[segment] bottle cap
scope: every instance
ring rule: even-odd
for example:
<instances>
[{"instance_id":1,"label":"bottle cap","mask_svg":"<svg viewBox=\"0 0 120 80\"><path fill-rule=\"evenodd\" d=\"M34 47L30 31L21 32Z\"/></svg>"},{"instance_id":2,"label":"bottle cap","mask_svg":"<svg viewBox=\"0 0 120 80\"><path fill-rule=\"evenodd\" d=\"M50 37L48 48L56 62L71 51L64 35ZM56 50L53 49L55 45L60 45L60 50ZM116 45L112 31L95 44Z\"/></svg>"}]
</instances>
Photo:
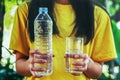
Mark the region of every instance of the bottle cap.
<instances>
[{"instance_id":1,"label":"bottle cap","mask_svg":"<svg viewBox=\"0 0 120 80\"><path fill-rule=\"evenodd\" d=\"M40 13L47 13L48 12L48 8L44 7L40 7L39 10Z\"/></svg>"}]
</instances>

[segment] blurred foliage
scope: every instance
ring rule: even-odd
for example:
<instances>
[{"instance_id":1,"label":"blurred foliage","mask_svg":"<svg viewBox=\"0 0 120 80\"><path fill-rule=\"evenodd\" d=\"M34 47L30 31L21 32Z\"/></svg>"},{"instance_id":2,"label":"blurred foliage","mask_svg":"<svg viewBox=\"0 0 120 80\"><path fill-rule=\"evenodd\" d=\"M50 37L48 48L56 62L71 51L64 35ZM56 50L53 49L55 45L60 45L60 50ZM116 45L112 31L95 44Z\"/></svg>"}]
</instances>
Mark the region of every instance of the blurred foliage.
<instances>
[{"instance_id":1,"label":"blurred foliage","mask_svg":"<svg viewBox=\"0 0 120 80\"><path fill-rule=\"evenodd\" d=\"M5 15L4 26L8 29L12 26L14 15L16 9L18 5L25 1L26 0L5 0L5 7L6 11Z\"/></svg>"},{"instance_id":2,"label":"blurred foliage","mask_svg":"<svg viewBox=\"0 0 120 80\"><path fill-rule=\"evenodd\" d=\"M14 71L13 67L14 69L14 65L12 65L16 62L11 63L12 58L11 57L13 54L10 50L3 46L4 49L8 52L10 56L8 57L3 57L0 62L0 80L22 80L23 78L23 76L17 75L19 74L15 71ZM14 57L15 57L15 56L14 55ZM5 61L7 62L4 62Z\"/></svg>"},{"instance_id":3,"label":"blurred foliage","mask_svg":"<svg viewBox=\"0 0 120 80\"><path fill-rule=\"evenodd\" d=\"M111 16L115 15L116 11L118 11L120 8L120 0L95 0L95 2L96 2L102 6L106 8L106 9L109 13Z\"/></svg>"},{"instance_id":4,"label":"blurred foliage","mask_svg":"<svg viewBox=\"0 0 120 80\"><path fill-rule=\"evenodd\" d=\"M16 2L15 0L11 1L9 1L5 0L5 4L6 12L4 18L4 27L8 29L10 28L13 22L13 19L15 10L13 10L17 7Z\"/></svg>"},{"instance_id":5,"label":"blurred foliage","mask_svg":"<svg viewBox=\"0 0 120 80\"><path fill-rule=\"evenodd\" d=\"M3 47L6 53L3 53L2 58L0 61L0 80L22 80L23 78L23 76L17 75L19 74L15 71L14 67L16 66L14 64L16 63L11 61L15 58L13 58L13 54L10 50L3 46L2 49ZM8 30L10 30L11 26L12 28L13 23L14 19L13 21L15 11L18 5L25 1L26 0L4 0L5 2L5 8L4 23L4 28ZM8 55L7 57L5 56Z\"/></svg>"}]
</instances>

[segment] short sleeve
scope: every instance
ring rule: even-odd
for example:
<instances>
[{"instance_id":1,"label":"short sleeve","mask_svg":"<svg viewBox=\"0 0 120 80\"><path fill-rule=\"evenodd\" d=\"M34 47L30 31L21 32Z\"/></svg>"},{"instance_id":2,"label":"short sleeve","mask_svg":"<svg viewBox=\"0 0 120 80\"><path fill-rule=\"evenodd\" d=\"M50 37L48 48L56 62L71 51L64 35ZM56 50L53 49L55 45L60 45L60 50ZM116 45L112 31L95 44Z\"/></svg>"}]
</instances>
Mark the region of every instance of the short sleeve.
<instances>
[{"instance_id":1,"label":"short sleeve","mask_svg":"<svg viewBox=\"0 0 120 80\"><path fill-rule=\"evenodd\" d=\"M26 35L27 31L26 33L27 29L27 10L28 12L27 7L25 3L20 5L19 6L16 11L14 19L14 22L12 31L10 43L10 49L18 51L25 55L27 55L29 50L29 47Z\"/></svg>"},{"instance_id":2,"label":"short sleeve","mask_svg":"<svg viewBox=\"0 0 120 80\"><path fill-rule=\"evenodd\" d=\"M95 35L93 41L94 47L93 45L92 54L92 59L99 62L111 60L115 58L116 58L116 54L114 42L111 24L110 18L106 12L99 7L96 9L95 15L95 19L96 23L95 28Z\"/></svg>"}]
</instances>

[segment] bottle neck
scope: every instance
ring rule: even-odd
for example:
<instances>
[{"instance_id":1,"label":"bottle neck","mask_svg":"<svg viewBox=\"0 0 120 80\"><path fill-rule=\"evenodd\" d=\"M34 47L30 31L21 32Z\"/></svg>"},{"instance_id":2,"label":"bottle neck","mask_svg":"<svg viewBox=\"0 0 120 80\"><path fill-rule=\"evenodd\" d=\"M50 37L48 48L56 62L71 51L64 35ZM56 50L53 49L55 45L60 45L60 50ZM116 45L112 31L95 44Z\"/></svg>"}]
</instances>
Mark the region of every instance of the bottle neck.
<instances>
[{"instance_id":1,"label":"bottle neck","mask_svg":"<svg viewBox=\"0 0 120 80\"><path fill-rule=\"evenodd\" d=\"M47 12L39 12L39 14L47 14Z\"/></svg>"}]
</instances>

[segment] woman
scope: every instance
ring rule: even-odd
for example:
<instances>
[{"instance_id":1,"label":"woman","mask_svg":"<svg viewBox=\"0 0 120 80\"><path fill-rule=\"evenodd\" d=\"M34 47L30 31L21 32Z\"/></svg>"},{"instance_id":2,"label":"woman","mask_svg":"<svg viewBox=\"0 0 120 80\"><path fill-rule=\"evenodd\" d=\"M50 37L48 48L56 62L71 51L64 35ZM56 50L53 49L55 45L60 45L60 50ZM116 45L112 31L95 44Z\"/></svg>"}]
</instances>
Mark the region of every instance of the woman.
<instances>
[{"instance_id":1,"label":"woman","mask_svg":"<svg viewBox=\"0 0 120 80\"><path fill-rule=\"evenodd\" d=\"M10 49L14 50L14 52L16 56L16 68L18 73L24 76L26 76L25 80L84 80L95 79L99 78L102 72L102 69L104 62L115 58L116 57L115 52L115 50L111 28L110 18L109 17L104 10L97 6L90 0L33 0L28 4L25 3L19 6L16 12L15 20L11 39ZM48 7L49 13L53 21L53 52L55 56L53 59L53 72L51 75L47 76L36 76L34 73L35 69L31 66L35 61L33 59L33 55L41 52L38 50L34 50L34 44L33 46L34 40L34 32L33 22L35 18L38 13L38 8L40 7ZM76 70L80 72L80 74L73 74L66 72L65 71L65 61L66 55L64 55L65 51L65 38L69 36L70 37L76 37L80 36L85 38L84 50L84 54L79 55L75 55L75 58L83 58L84 61L80 62L73 62L73 65L78 66L83 66L80 68ZM28 5L29 5L29 9L28 10ZM43 70L38 70L41 71Z\"/></svg>"}]
</instances>

